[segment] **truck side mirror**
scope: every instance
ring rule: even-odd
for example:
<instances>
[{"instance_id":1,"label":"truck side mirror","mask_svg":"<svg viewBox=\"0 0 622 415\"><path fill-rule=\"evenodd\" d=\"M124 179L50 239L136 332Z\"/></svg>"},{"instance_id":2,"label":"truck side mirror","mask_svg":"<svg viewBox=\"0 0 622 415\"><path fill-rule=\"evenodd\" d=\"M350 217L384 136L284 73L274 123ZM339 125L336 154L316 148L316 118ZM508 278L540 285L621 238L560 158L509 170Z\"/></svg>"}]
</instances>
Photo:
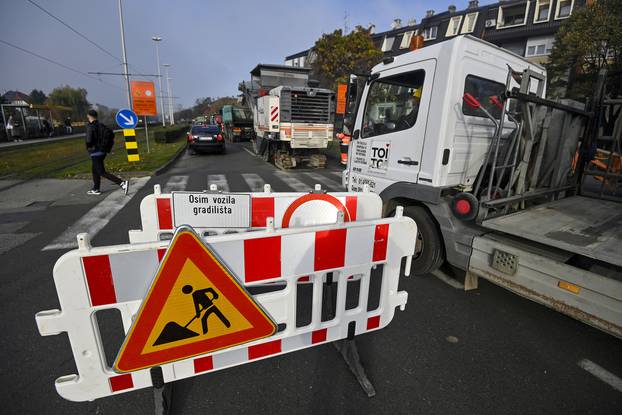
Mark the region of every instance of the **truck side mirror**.
<instances>
[{"instance_id":1,"label":"truck side mirror","mask_svg":"<svg viewBox=\"0 0 622 415\"><path fill-rule=\"evenodd\" d=\"M480 108L482 106L481 105L478 100L469 93L465 93L463 97L464 102L470 107L476 110Z\"/></svg>"}]
</instances>

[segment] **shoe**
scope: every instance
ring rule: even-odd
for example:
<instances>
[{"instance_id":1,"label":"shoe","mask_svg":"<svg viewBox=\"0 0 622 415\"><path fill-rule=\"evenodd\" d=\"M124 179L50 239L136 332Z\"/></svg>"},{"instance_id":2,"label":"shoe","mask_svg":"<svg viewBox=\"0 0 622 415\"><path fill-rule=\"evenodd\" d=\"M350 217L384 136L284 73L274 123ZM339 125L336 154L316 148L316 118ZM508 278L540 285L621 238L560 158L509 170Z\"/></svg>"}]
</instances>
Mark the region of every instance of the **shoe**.
<instances>
[{"instance_id":1,"label":"shoe","mask_svg":"<svg viewBox=\"0 0 622 415\"><path fill-rule=\"evenodd\" d=\"M101 191L99 190L92 189L92 190L87 191L87 195L101 195Z\"/></svg>"},{"instance_id":2,"label":"shoe","mask_svg":"<svg viewBox=\"0 0 622 415\"><path fill-rule=\"evenodd\" d=\"M127 181L123 181L120 185L120 187L124 190L124 194L127 195L129 190L129 181L125 180Z\"/></svg>"}]
</instances>

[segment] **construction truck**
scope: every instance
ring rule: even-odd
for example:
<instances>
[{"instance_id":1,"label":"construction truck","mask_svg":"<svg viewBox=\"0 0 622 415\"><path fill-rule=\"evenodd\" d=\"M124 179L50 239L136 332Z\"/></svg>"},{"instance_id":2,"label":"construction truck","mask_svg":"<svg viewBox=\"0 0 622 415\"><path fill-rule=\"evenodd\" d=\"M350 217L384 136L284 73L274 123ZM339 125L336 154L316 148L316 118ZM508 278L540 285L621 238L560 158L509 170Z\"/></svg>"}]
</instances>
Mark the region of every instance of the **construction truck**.
<instances>
[{"instance_id":1,"label":"construction truck","mask_svg":"<svg viewBox=\"0 0 622 415\"><path fill-rule=\"evenodd\" d=\"M439 272L438 267L463 274L465 289L476 289L479 277L622 338L622 184L620 169L622 115L612 124L613 114L619 114L622 100L606 98L607 77L602 77L591 105L545 99L546 69L502 48L470 36L459 37L384 60L367 74L355 76L356 104L345 122L353 133L343 183L351 191L372 190L383 198L385 216L391 216L398 205L418 223L418 233L413 270L415 274Z\"/></svg>"},{"instance_id":2,"label":"construction truck","mask_svg":"<svg viewBox=\"0 0 622 415\"><path fill-rule=\"evenodd\" d=\"M225 137L232 142L238 142L244 140L248 140L252 139L254 135L253 114L249 109L236 105L226 105L221 108L220 112L224 126Z\"/></svg>"},{"instance_id":3,"label":"construction truck","mask_svg":"<svg viewBox=\"0 0 622 415\"><path fill-rule=\"evenodd\" d=\"M331 90L317 88L317 84L309 79L310 69L280 65L259 64L251 72L251 80L240 83L239 89L243 94L243 103L249 107L253 114L255 137L251 140L254 152L265 160L272 162L281 169L289 169L304 164L314 168L324 168L326 163L326 156L319 151L325 149L333 138L333 129L335 105L335 95Z\"/></svg>"}]
</instances>

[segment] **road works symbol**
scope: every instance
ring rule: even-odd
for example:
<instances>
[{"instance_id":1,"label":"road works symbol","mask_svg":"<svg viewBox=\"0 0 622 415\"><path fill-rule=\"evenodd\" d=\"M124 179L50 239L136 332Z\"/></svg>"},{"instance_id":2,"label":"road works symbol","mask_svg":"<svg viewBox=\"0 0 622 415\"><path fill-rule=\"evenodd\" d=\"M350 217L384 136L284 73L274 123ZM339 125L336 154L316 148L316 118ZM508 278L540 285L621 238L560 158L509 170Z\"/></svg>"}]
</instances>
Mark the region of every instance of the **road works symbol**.
<instances>
[{"instance_id":1,"label":"road works symbol","mask_svg":"<svg viewBox=\"0 0 622 415\"><path fill-rule=\"evenodd\" d=\"M180 227L175 235L120 351L114 366L117 372L127 372L159 365L217 351L270 336L276 332L276 325L267 314L240 285L235 277L189 227Z\"/></svg>"}]
</instances>

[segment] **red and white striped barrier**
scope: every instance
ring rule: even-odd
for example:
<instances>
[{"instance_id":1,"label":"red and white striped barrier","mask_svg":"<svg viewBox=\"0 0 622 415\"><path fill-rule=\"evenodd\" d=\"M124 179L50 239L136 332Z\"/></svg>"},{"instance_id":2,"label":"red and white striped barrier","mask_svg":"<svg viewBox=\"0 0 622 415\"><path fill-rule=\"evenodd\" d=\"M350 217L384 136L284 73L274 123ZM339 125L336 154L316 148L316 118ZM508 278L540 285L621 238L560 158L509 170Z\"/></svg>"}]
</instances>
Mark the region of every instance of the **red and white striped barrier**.
<instances>
[{"instance_id":1,"label":"red and white striped barrier","mask_svg":"<svg viewBox=\"0 0 622 415\"><path fill-rule=\"evenodd\" d=\"M341 211L344 215L346 221L377 219L382 216L382 201L378 195L369 191L359 192L310 193L295 192L289 193L273 193L269 185L265 185L264 192L251 192L251 229L265 228L267 218L272 217L276 228L328 224L337 222L337 214ZM130 243L140 243L171 239L170 238L175 229L173 198L171 193L161 193L160 186L156 185L154 189L154 194L146 196L142 201L140 207L142 230L129 230L129 237ZM185 223L185 225L193 226L200 235L218 234L245 231L249 228L240 229L218 228L201 228L192 223ZM316 184L316 191L321 191L320 187ZM214 186L211 191L218 191Z\"/></svg>"},{"instance_id":2,"label":"red and white striped barrier","mask_svg":"<svg viewBox=\"0 0 622 415\"><path fill-rule=\"evenodd\" d=\"M273 229L208 237L204 239L236 274L242 284L248 286L279 280L286 281L281 290L254 295L255 299L283 329L269 338L205 355L162 365L164 381L169 382L246 363L383 328L392 320L396 307L405 308L408 293L398 290L401 262L407 256L407 272L415 249L416 226L412 219L402 216L399 207L397 217L301 228ZM54 277L61 309L38 312L35 318L41 335L68 334L78 373L58 378L55 383L58 393L70 401L85 401L152 386L149 369L122 374L115 373L107 362L95 313L101 310L114 309L118 310L127 333L154 276L167 245L166 241L92 248L85 233L78 236L79 248L63 255L55 264ZM298 280L307 276L313 285L310 323L303 327L297 327ZM337 288L335 314L331 320L322 321L323 279L330 272ZM372 269L381 264L382 279L378 308L368 312L368 298ZM360 276L357 308L346 309L347 276Z\"/></svg>"}]
</instances>

